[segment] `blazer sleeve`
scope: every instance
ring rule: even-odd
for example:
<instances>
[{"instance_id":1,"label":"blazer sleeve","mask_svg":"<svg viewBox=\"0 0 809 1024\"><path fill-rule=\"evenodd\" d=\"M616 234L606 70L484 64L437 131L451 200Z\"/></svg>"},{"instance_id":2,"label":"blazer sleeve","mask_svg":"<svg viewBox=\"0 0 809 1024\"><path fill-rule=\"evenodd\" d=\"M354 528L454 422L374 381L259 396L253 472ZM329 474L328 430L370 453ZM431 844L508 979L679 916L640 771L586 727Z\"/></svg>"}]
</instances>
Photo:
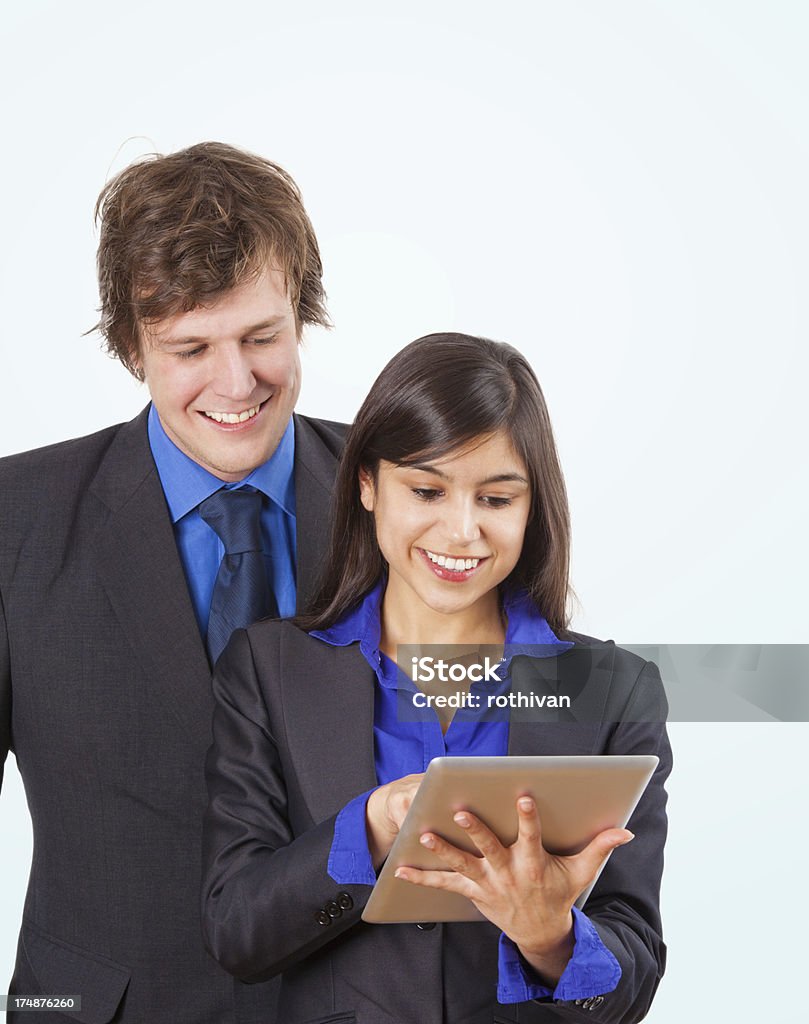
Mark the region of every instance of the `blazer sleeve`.
<instances>
[{"instance_id":1,"label":"blazer sleeve","mask_svg":"<svg viewBox=\"0 0 809 1024\"><path fill-rule=\"evenodd\" d=\"M362 885L336 885L326 871L336 815L296 833L291 824L279 731L284 726L271 720L257 676L247 632L237 631L217 665L213 681L214 698L213 741L205 764L209 802L204 824L202 914L204 937L207 949L223 968L245 981L259 982L279 973L341 935L359 920L371 887ZM337 900L341 912L332 918L327 910Z\"/></svg>"},{"instance_id":2,"label":"blazer sleeve","mask_svg":"<svg viewBox=\"0 0 809 1024\"><path fill-rule=\"evenodd\" d=\"M11 682L10 655L6 620L2 592L0 592L0 788L2 788L5 762L11 745Z\"/></svg>"},{"instance_id":3,"label":"blazer sleeve","mask_svg":"<svg viewBox=\"0 0 809 1024\"><path fill-rule=\"evenodd\" d=\"M614 954L621 968L621 979L613 991L589 999L557 1003L558 1010L570 1020L589 1020L594 1024L623 1024L640 1021L647 1013L665 968L666 954L659 909L660 885L663 867L663 852L667 830L665 782L672 768L672 756L665 725L667 704L658 669L653 663L644 663L619 721L612 726L605 752L614 755L657 754L659 763L627 826L636 836L632 842L614 852L604 869L584 908L606 947Z\"/></svg>"}]
</instances>

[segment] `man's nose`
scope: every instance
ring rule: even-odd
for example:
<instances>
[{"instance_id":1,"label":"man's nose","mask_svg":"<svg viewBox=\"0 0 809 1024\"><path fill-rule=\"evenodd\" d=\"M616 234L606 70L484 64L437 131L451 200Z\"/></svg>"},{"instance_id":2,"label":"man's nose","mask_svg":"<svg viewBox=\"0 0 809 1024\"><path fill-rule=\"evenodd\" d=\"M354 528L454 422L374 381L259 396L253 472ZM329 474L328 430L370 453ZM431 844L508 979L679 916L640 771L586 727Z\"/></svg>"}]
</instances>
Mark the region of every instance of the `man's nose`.
<instances>
[{"instance_id":1,"label":"man's nose","mask_svg":"<svg viewBox=\"0 0 809 1024\"><path fill-rule=\"evenodd\" d=\"M249 355L239 344L238 346L226 346L218 352L215 367L215 378L212 383L213 389L217 395L234 401L246 399L252 395L256 385L256 380L253 373Z\"/></svg>"}]
</instances>

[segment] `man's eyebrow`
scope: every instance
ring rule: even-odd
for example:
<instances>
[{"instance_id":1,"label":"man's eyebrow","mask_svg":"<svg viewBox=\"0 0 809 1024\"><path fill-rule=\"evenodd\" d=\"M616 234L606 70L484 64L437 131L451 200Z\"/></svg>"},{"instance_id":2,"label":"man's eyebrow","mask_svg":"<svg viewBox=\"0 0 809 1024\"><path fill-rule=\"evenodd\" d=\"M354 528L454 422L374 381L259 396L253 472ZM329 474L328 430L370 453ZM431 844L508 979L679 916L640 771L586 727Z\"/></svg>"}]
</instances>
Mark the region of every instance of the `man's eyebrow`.
<instances>
[{"instance_id":1,"label":"man's eyebrow","mask_svg":"<svg viewBox=\"0 0 809 1024\"><path fill-rule=\"evenodd\" d=\"M502 482L518 482L529 486L529 482L522 474L515 472L492 475L478 482L478 486L487 485ZM413 469L435 475L446 480L450 479L447 475L435 466L428 464L409 464L403 468Z\"/></svg>"},{"instance_id":2,"label":"man's eyebrow","mask_svg":"<svg viewBox=\"0 0 809 1024\"><path fill-rule=\"evenodd\" d=\"M166 345L170 344L177 345L193 345L205 342L209 339L204 335L191 335L178 333L175 337L170 330L166 334L156 336L159 343ZM284 324L287 319L287 315L276 315L240 330L240 337L247 337L263 330L275 328Z\"/></svg>"}]
</instances>

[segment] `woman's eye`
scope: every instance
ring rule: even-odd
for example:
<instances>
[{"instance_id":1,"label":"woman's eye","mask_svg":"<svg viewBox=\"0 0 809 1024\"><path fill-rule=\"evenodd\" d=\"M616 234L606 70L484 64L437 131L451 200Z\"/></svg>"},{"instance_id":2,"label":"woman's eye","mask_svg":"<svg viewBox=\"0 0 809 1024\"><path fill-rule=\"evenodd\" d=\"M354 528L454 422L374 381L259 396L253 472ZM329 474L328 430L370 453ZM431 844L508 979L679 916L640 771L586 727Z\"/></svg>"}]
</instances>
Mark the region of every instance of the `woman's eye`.
<instances>
[{"instance_id":1,"label":"woman's eye","mask_svg":"<svg viewBox=\"0 0 809 1024\"><path fill-rule=\"evenodd\" d=\"M506 497L488 496L483 496L481 499L484 504L491 508L496 509L503 508L511 505L511 498Z\"/></svg>"},{"instance_id":2,"label":"woman's eye","mask_svg":"<svg viewBox=\"0 0 809 1024\"><path fill-rule=\"evenodd\" d=\"M412 488L412 492L420 499L426 501L431 501L441 496L443 492L437 489L431 488Z\"/></svg>"}]
</instances>

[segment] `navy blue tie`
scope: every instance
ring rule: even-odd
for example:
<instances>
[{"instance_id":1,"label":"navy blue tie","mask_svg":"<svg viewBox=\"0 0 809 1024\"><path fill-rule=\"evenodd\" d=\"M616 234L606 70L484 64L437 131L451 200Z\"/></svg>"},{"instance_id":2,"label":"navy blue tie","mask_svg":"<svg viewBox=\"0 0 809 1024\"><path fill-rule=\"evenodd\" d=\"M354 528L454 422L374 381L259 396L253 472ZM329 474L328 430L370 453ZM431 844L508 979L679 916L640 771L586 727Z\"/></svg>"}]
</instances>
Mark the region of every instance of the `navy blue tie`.
<instances>
[{"instance_id":1,"label":"navy blue tie","mask_svg":"<svg viewBox=\"0 0 809 1024\"><path fill-rule=\"evenodd\" d=\"M220 564L213 592L207 634L207 644L212 665L216 662L234 630L245 627L263 617L277 614L277 607L269 585L262 546L260 523L262 495L251 487L232 490L221 489L199 504L200 516L219 536L225 548L225 553Z\"/></svg>"}]
</instances>

